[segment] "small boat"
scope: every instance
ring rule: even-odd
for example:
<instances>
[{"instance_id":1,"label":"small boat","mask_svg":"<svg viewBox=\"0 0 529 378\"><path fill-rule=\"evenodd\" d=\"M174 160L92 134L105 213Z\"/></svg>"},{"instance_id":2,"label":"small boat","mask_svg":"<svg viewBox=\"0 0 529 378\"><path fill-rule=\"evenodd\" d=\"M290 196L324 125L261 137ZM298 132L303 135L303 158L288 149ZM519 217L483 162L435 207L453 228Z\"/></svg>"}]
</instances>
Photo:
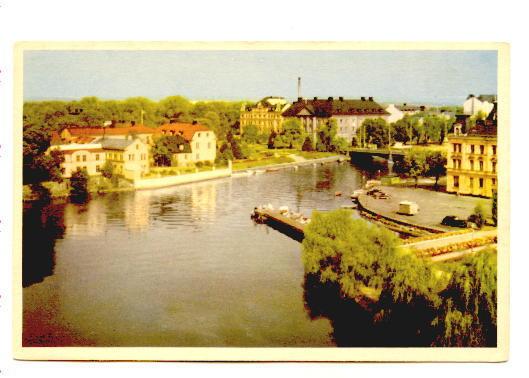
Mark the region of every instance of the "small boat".
<instances>
[{"instance_id":1,"label":"small boat","mask_svg":"<svg viewBox=\"0 0 529 378\"><path fill-rule=\"evenodd\" d=\"M267 167L266 172L274 172L279 171L279 168L268 168Z\"/></svg>"},{"instance_id":2,"label":"small boat","mask_svg":"<svg viewBox=\"0 0 529 378\"><path fill-rule=\"evenodd\" d=\"M338 191L336 191L335 193L335 197L336 195L337 197L342 195L342 192Z\"/></svg>"},{"instance_id":3,"label":"small boat","mask_svg":"<svg viewBox=\"0 0 529 378\"><path fill-rule=\"evenodd\" d=\"M261 169L257 169L259 170L254 170L255 174L261 174L265 173L265 170Z\"/></svg>"}]
</instances>

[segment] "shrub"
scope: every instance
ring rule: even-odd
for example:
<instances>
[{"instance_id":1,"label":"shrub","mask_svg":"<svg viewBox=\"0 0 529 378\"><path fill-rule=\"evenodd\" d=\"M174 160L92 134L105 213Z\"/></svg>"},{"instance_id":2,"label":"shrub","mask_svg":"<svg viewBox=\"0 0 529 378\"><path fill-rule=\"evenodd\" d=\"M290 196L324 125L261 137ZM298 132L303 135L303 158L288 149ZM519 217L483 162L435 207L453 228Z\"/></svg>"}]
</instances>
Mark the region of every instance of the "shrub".
<instances>
[{"instance_id":1,"label":"shrub","mask_svg":"<svg viewBox=\"0 0 529 378\"><path fill-rule=\"evenodd\" d=\"M468 219L469 222L473 222L477 227L481 229L485 223L485 217L483 208L481 204L477 204L475 208L474 209L474 213L469 216Z\"/></svg>"},{"instance_id":2,"label":"shrub","mask_svg":"<svg viewBox=\"0 0 529 378\"><path fill-rule=\"evenodd\" d=\"M83 201L87 199L88 195L88 176L86 170L79 169L73 173L70 179L70 197L75 201Z\"/></svg>"}]
</instances>

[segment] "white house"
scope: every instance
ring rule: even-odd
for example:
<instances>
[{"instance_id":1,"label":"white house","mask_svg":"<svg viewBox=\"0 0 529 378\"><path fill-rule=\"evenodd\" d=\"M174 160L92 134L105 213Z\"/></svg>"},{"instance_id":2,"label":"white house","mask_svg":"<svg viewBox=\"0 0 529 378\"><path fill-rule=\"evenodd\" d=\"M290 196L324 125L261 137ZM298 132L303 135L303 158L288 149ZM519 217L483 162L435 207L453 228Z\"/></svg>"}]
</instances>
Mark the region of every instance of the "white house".
<instances>
[{"instance_id":1,"label":"white house","mask_svg":"<svg viewBox=\"0 0 529 378\"><path fill-rule=\"evenodd\" d=\"M487 117L492 110L494 106L494 102L496 102L496 95L480 95L477 97L472 94L467 97L467 99L463 105L463 113L467 115L474 115L480 112L480 111L484 112Z\"/></svg>"}]
</instances>

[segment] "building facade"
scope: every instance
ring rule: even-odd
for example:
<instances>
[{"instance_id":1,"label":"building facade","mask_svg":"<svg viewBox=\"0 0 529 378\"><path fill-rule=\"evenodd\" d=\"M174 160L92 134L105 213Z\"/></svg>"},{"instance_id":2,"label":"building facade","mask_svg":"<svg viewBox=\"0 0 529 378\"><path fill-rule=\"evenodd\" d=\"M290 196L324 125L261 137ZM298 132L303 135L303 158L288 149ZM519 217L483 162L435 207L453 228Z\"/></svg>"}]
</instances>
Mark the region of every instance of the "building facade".
<instances>
[{"instance_id":1,"label":"building facade","mask_svg":"<svg viewBox=\"0 0 529 378\"><path fill-rule=\"evenodd\" d=\"M62 152L64 161L61 163L62 175L65 178L70 178L73 172L84 169L87 173L87 174L92 176L101 174L101 169L106 161L106 155L102 145L95 140L95 138L90 138L91 140L84 143L52 144L49 149L48 153L53 150L57 150Z\"/></svg>"},{"instance_id":2,"label":"building facade","mask_svg":"<svg viewBox=\"0 0 529 378\"><path fill-rule=\"evenodd\" d=\"M466 134L462 133L462 129L463 125L457 123L454 128L454 134L448 136L447 167L447 192L488 197L492 197L493 192L497 190L497 164L498 160L497 147L497 130L496 113L494 109L485 121L479 122Z\"/></svg>"},{"instance_id":3,"label":"building facade","mask_svg":"<svg viewBox=\"0 0 529 378\"><path fill-rule=\"evenodd\" d=\"M483 112L487 117L494 107L494 103L496 102L496 95L480 95L477 97L471 94L467 98L463 105L463 113L470 116L478 114L479 112Z\"/></svg>"},{"instance_id":4,"label":"building facade","mask_svg":"<svg viewBox=\"0 0 529 378\"><path fill-rule=\"evenodd\" d=\"M90 127L70 128L66 128L61 131L60 136L62 139L67 141L80 137L103 137L111 139L125 139L128 137L135 137L140 139L147 144L152 145L153 141L153 136L156 132L157 129L141 125L133 125L135 126L111 127Z\"/></svg>"},{"instance_id":5,"label":"building facade","mask_svg":"<svg viewBox=\"0 0 529 378\"><path fill-rule=\"evenodd\" d=\"M183 152L182 156L178 156L178 163L189 164L199 162L214 162L216 157L216 141L217 141L215 133L207 127L196 123L189 124L187 123L168 123L157 128L159 135L179 135L183 137L185 141L189 144L191 151L190 155L187 155Z\"/></svg>"},{"instance_id":6,"label":"building facade","mask_svg":"<svg viewBox=\"0 0 529 378\"><path fill-rule=\"evenodd\" d=\"M121 175L127 179L132 180L136 180L141 178L150 172L150 166L149 145L138 138L129 137L125 139L111 138L98 138L95 142L100 144L105 154L105 159L112 164L114 173Z\"/></svg>"},{"instance_id":7,"label":"building facade","mask_svg":"<svg viewBox=\"0 0 529 378\"><path fill-rule=\"evenodd\" d=\"M277 132L282 129L283 119L282 113L291 105L282 97L265 97L254 105L251 106L243 105L240 112L240 131L242 135L245 128L252 125L257 127L260 133L265 133L267 134L273 131Z\"/></svg>"},{"instance_id":8,"label":"building facade","mask_svg":"<svg viewBox=\"0 0 529 378\"><path fill-rule=\"evenodd\" d=\"M380 105L374 101L373 97L357 99L344 99L342 96L337 99L330 97L327 99L319 99L315 97L311 100L300 98L295 102L282 114L284 118L296 118L300 120L306 132L310 134L315 141L318 127L332 119L336 120L337 130L337 136L345 139L350 143L356 136L358 130L364 120L371 118L380 118L387 119L390 114Z\"/></svg>"}]
</instances>

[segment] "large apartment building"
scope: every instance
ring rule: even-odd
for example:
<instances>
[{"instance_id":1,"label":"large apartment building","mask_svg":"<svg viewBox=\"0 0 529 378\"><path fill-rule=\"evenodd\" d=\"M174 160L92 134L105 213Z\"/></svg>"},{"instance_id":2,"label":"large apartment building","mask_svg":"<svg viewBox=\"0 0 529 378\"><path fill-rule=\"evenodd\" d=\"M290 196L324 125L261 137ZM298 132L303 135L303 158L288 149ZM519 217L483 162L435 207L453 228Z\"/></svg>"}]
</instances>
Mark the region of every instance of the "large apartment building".
<instances>
[{"instance_id":1,"label":"large apartment building","mask_svg":"<svg viewBox=\"0 0 529 378\"><path fill-rule=\"evenodd\" d=\"M272 130L277 132L281 130L283 121L282 113L291 105L282 97L273 97L266 97L259 101L254 105L242 105L240 113L240 131L242 135L245 128L252 125L258 128L260 133L270 133Z\"/></svg>"},{"instance_id":2,"label":"large apartment building","mask_svg":"<svg viewBox=\"0 0 529 378\"><path fill-rule=\"evenodd\" d=\"M491 197L497 188L497 110L495 103L493 110L489 114L486 120L477 122L476 126L471 129L465 135L462 131L463 125L457 122L454 127L454 134L448 136L448 140L449 144L447 156L447 191L455 193Z\"/></svg>"},{"instance_id":3,"label":"large apartment building","mask_svg":"<svg viewBox=\"0 0 529 378\"><path fill-rule=\"evenodd\" d=\"M374 101L373 97L357 99L344 99L342 96L337 99L330 97L327 99L319 99L315 97L311 100L300 98L281 114L286 118L299 118L306 132L313 136L314 140L319 125L331 119L336 120L337 128L337 136L341 137L350 142L356 137L357 131L365 119L374 118L381 118L386 119L390 115L381 105Z\"/></svg>"}]
</instances>

